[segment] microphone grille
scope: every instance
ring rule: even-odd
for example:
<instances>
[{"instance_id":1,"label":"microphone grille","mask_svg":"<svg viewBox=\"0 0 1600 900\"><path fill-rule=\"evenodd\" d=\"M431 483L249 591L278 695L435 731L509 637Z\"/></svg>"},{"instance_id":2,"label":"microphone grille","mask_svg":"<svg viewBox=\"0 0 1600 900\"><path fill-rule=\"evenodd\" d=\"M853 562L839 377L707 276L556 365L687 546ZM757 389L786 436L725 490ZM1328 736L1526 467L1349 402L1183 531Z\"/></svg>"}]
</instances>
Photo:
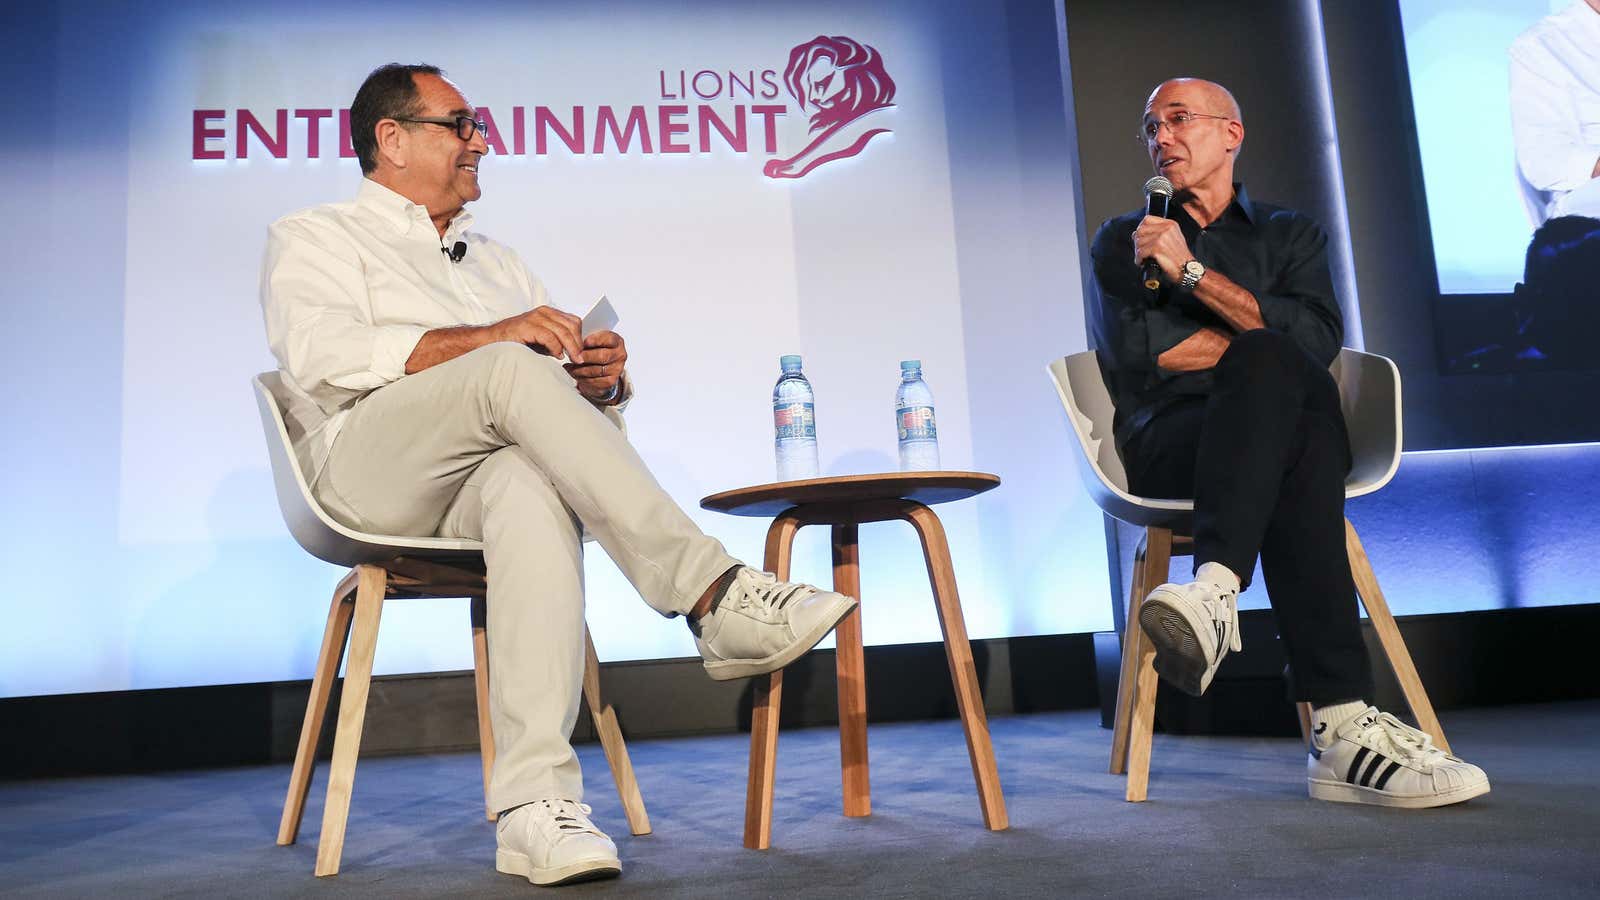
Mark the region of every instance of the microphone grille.
<instances>
[{"instance_id":1,"label":"microphone grille","mask_svg":"<svg viewBox=\"0 0 1600 900\"><path fill-rule=\"evenodd\" d=\"M1149 179L1144 185L1143 191L1146 196L1153 194L1160 194L1170 196L1174 193L1174 188L1170 180L1162 176L1156 176Z\"/></svg>"}]
</instances>

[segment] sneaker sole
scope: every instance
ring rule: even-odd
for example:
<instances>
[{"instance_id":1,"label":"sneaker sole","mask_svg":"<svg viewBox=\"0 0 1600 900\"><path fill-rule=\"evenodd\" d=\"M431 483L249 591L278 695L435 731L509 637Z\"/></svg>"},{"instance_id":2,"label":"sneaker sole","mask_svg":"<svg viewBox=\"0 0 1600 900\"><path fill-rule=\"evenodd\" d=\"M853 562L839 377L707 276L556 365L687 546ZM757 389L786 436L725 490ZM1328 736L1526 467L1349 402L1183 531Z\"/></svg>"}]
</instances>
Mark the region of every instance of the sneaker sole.
<instances>
[{"instance_id":1,"label":"sneaker sole","mask_svg":"<svg viewBox=\"0 0 1600 900\"><path fill-rule=\"evenodd\" d=\"M1465 785L1450 791L1434 795L1400 796L1340 781L1308 779L1308 793L1311 798L1331 802L1354 803L1395 808L1430 808L1458 803L1489 793L1490 787L1488 781Z\"/></svg>"},{"instance_id":2,"label":"sneaker sole","mask_svg":"<svg viewBox=\"0 0 1600 900\"><path fill-rule=\"evenodd\" d=\"M496 859L496 870L501 873L525 877L531 883L543 886L552 886L619 877L621 869L620 861L614 858L589 859L576 862L563 866L542 868L533 866L526 854L497 848Z\"/></svg>"},{"instance_id":3,"label":"sneaker sole","mask_svg":"<svg viewBox=\"0 0 1600 900\"><path fill-rule=\"evenodd\" d=\"M837 626L840 621L859 605L855 598L841 595L842 600L808 632L783 649L765 658L752 660L746 659L722 660L703 664L710 678L721 681L752 677L769 673L785 667L809 651Z\"/></svg>"},{"instance_id":4,"label":"sneaker sole","mask_svg":"<svg viewBox=\"0 0 1600 900\"><path fill-rule=\"evenodd\" d=\"M1154 667L1159 676L1184 693L1197 697L1201 696L1209 685L1212 675L1192 625L1180 610L1152 596L1142 604L1139 613L1139 624L1156 648Z\"/></svg>"}]
</instances>

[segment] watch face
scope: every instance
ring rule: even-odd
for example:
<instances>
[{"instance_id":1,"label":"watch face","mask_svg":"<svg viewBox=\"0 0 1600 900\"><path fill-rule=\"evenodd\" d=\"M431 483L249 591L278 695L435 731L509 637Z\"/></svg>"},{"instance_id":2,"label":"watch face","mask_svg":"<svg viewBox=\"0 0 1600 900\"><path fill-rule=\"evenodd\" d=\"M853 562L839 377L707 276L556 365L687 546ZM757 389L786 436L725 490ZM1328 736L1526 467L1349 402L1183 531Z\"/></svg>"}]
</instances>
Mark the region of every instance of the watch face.
<instances>
[{"instance_id":1,"label":"watch face","mask_svg":"<svg viewBox=\"0 0 1600 900\"><path fill-rule=\"evenodd\" d=\"M1197 260L1189 260L1184 267L1185 271L1190 277L1197 278L1203 275L1205 271L1204 266Z\"/></svg>"}]
</instances>

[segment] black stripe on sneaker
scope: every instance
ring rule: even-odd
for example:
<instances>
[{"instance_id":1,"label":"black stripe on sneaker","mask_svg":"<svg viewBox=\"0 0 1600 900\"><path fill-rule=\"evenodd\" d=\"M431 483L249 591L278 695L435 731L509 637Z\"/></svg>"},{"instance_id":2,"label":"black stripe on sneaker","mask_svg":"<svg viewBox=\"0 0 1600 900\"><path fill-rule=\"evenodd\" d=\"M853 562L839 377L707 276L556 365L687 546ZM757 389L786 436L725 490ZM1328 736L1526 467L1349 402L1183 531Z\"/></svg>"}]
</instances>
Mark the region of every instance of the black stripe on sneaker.
<instances>
[{"instance_id":1,"label":"black stripe on sneaker","mask_svg":"<svg viewBox=\"0 0 1600 900\"><path fill-rule=\"evenodd\" d=\"M1347 783L1356 784L1356 776L1362 764L1371 753L1368 748L1362 747L1352 761L1345 778Z\"/></svg>"},{"instance_id":2,"label":"black stripe on sneaker","mask_svg":"<svg viewBox=\"0 0 1600 900\"><path fill-rule=\"evenodd\" d=\"M1373 786L1374 789L1381 791L1383 790L1387 782L1401 767L1397 761L1391 761L1390 764L1384 771Z\"/></svg>"},{"instance_id":3,"label":"black stripe on sneaker","mask_svg":"<svg viewBox=\"0 0 1600 900\"><path fill-rule=\"evenodd\" d=\"M1361 786L1369 786L1372 779L1377 770L1382 763L1389 762L1388 758L1375 753L1370 763L1366 768L1362 775L1360 782Z\"/></svg>"}]
</instances>

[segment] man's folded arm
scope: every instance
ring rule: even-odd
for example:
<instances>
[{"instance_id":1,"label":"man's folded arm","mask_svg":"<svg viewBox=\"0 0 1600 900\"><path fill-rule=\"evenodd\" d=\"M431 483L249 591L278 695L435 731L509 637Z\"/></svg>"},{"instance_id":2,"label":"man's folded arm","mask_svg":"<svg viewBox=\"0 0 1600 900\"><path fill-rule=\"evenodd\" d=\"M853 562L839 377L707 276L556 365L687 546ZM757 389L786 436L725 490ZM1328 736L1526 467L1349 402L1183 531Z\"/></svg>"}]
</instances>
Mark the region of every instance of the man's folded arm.
<instances>
[{"instance_id":1,"label":"man's folded arm","mask_svg":"<svg viewBox=\"0 0 1600 900\"><path fill-rule=\"evenodd\" d=\"M1119 373L1143 373L1142 383L1131 386L1142 391L1181 373L1210 368L1226 347L1228 338L1220 330L1202 325L1171 304L1158 306L1148 292L1141 289L1136 296L1125 296L1105 285L1139 285L1143 280L1132 260L1132 243L1113 239L1109 222L1098 231L1090 250L1095 274L1090 286L1090 302L1099 350L1111 353Z\"/></svg>"},{"instance_id":2,"label":"man's folded arm","mask_svg":"<svg viewBox=\"0 0 1600 900\"><path fill-rule=\"evenodd\" d=\"M1293 257L1270 290L1255 297L1267 328L1284 333L1324 366L1331 364L1343 342L1342 313L1335 295L1328 263L1326 231L1310 219L1298 216L1292 227L1299 229L1292 239Z\"/></svg>"}]
</instances>

